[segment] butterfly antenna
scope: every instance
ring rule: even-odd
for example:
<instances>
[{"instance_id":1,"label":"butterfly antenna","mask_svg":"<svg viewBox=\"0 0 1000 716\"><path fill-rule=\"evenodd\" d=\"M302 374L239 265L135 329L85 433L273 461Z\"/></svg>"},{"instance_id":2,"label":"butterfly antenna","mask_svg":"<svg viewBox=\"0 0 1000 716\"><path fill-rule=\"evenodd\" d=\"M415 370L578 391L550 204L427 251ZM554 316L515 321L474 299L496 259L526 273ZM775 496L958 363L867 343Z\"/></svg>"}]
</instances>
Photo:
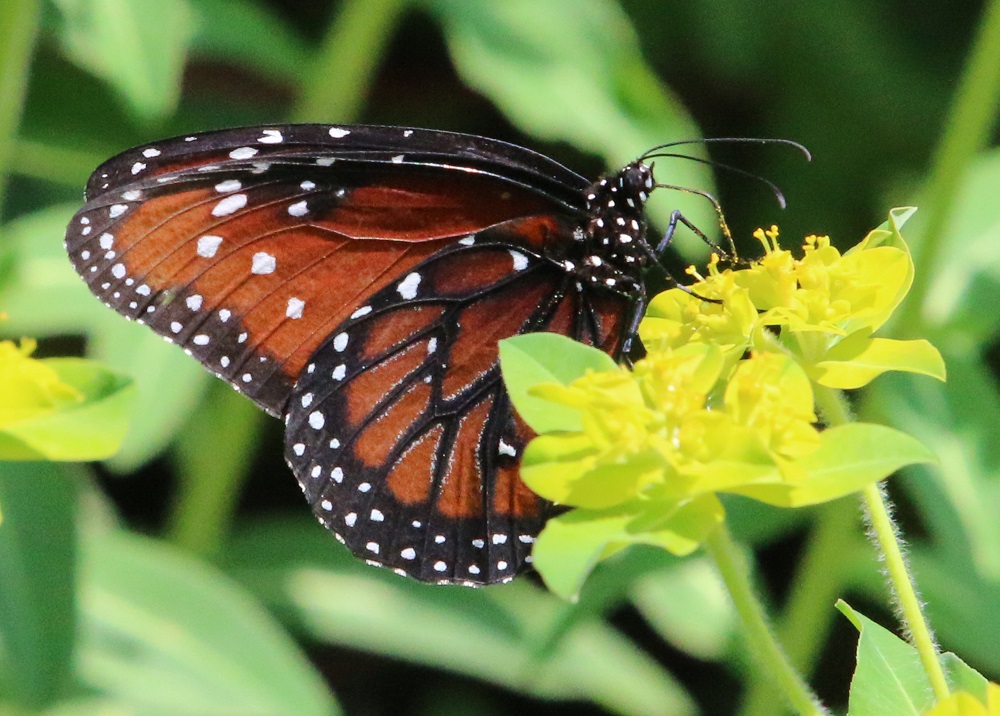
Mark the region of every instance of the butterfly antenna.
<instances>
[{"instance_id":1,"label":"butterfly antenna","mask_svg":"<svg viewBox=\"0 0 1000 716\"><path fill-rule=\"evenodd\" d=\"M785 209L787 204L783 193L778 185L762 176L758 175L735 166L714 160L677 153L653 153L644 158L678 158L690 160L701 164L728 171L760 182L766 185L775 197L781 209Z\"/></svg>"},{"instance_id":2,"label":"butterfly antenna","mask_svg":"<svg viewBox=\"0 0 1000 716\"><path fill-rule=\"evenodd\" d=\"M780 138L725 137L721 138L709 138L681 140L655 146L650 149L638 159L641 161L662 150L669 149L680 146L696 144L731 143L737 144L741 143L748 144L774 144L788 146L800 151L805 157L807 161L811 161L812 156L808 149L800 143L793 140Z\"/></svg>"}]
</instances>

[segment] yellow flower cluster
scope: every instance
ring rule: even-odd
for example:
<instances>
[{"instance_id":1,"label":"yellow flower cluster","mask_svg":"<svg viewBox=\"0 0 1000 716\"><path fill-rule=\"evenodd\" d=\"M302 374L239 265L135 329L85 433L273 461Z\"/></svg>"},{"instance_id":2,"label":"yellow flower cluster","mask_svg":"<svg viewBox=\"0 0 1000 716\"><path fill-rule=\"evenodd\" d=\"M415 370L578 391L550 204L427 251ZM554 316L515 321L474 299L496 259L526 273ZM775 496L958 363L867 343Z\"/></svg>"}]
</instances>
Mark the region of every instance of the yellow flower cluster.
<instances>
[{"instance_id":1,"label":"yellow flower cluster","mask_svg":"<svg viewBox=\"0 0 1000 716\"><path fill-rule=\"evenodd\" d=\"M881 478L919 453L907 437L881 426L859 424L818 431L814 402L816 387L859 387L886 370L909 370L943 378L942 359L928 342L873 338L872 333L886 321L907 292L914 272L909 254L891 216L888 228L877 230L843 255L825 237L807 236L800 259L780 247L776 227L755 234L765 248L763 258L743 268L722 270L714 256L704 276L689 270L699 280L687 290L673 289L653 298L639 332L648 353L633 369L588 370L573 381L535 385L527 394L572 411L579 418L560 430L547 431L529 444L522 465L522 477L532 490L555 502L593 512L596 520L610 510L616 514L618 535L611 541L653 541L677 553L691 550L724 515L716 493L733 492L783 506L813 504L843 496ZM898 464L876 471L863 468L873 448L899 454ZM674 524L686 539L665 538ZM702 527L692 529L691 511L696 512Z\"/></svg>"}]
</instances>

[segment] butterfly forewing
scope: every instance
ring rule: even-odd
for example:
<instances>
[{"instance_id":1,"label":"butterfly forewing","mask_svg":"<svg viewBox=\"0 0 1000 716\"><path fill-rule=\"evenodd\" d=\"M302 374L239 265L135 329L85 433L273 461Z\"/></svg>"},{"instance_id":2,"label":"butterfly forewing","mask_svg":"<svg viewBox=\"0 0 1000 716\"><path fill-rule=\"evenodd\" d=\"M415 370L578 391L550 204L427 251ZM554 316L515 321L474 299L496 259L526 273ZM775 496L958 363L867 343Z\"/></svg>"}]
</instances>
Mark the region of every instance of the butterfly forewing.
<instances>
[{"instance_id":1,"label":"butterfly forewing","mask_svg":"<svg viewBox=\"0 0 1000 716\"><path fill-rule=\"evenodd\" d=\"M404 164L406 147L418 151L461 135L395 128L327 128L307 125L192 135L129 151L99 167L88 186L88 202L71 224L66 239L70 257L95 294L124 315L143 322L178 344L273 414L280 414L289 392L309 356L336 325L395 276L457 238L516 217L553 211L553 202L542 190L551 178L530 187L486 172L511 146L482 139L451 156L451 165ZM521 176L532 176L532 162L548 170L546 158L527 152Z\"/></svg>"}]
</instances>

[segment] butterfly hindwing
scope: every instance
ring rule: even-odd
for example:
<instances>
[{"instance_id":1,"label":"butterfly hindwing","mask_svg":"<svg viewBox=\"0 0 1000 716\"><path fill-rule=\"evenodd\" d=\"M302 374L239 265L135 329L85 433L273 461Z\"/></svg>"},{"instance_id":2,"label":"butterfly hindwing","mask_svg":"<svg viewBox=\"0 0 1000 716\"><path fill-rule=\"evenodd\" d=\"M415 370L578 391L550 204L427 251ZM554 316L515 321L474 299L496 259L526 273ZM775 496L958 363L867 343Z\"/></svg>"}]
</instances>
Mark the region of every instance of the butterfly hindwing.
<instances>
[{"instance_id":1,"label":"butterfly hindwing","mask_svg":"<svg viewBox=\"0 0 1000 716\"><path fill-rule=\"evenodd\" d=\"M562 268L512 241L529 230L517 224L481 232L433 255L355 309L313 356L293 394L286 429L286 455L319 519L363 558L429 581L483 583L512 577L522 566L550 508L523 485L517 475L523 449L533 433L514 415L499 375L497 340L524 332L552 329L599 344L621 324L581 305L585 299Z\"/></svg>"}]
</instances>

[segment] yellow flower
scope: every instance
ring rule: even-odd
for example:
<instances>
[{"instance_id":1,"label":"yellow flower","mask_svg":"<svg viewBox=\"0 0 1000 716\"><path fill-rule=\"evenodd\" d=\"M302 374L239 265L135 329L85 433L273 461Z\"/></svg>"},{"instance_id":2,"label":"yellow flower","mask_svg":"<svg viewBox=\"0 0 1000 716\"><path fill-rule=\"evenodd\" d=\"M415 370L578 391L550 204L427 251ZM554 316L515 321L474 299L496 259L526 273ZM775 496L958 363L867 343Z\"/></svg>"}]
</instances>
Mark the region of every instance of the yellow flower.
<instances>
[{"instance_id":1,"label":"yellow flower","mask_svg":"<svg viewBox=\"0 0 1000 716\"><path fill-rule=\"evenodd\" d=\"M947 698L937 703L933 708L925 712L924 716L1000 716L1000 685L990 682L987 686L987 704L982 703L970 693L963 691L954 692Z\"/></svg>"},{"instance_id":2,"label":"yellow flower","mask_svg":"<svg viewBox=\"0 0 1000 716\"><path fill-rule=\"evenodd\" d=\"M79 391L62 381L54 370L42 362L30 357L36 346L35 340L23 339L20 347L9 341L0 341L0 428L31 418L53 412L69 404L82 402L83 396Z\"/></svg>"},{"instance_id":3,"label":"yellow flower","mask_svg":"<svg viewBox=\"0 0 1000 716\"><path fill-rule=\"evenodd\" d=\"M898 230L899 212L891 214L887 227L873 230L863 241L842 255L825 236L807 236L803 244L801 260L779 246L777 226L755 232L766 253L746 268L718 270L717 259L709 266L709 275L700 279L688 292L676 288L654 297L639 332L646 348L673 347L693 341L716 343L724 350L730 368L747 351L790 351L813 381L829 387L847 389L860 387L888 369L920 373L944 379L944 364L936 350L927 341L901 341L872 337L873 332L883 325L908 291L914 272L909 252Z\"/></svg>"}]
</instances>

